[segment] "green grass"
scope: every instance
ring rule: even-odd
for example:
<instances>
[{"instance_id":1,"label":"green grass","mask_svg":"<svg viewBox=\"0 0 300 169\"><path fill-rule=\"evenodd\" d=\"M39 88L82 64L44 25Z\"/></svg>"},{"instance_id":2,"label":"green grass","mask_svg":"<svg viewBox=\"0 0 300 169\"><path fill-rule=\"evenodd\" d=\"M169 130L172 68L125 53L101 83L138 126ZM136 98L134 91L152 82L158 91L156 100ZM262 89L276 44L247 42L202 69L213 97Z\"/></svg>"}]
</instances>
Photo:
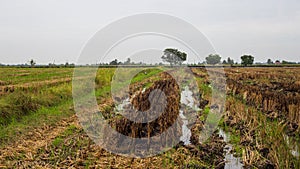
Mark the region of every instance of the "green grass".
<instances>
[{"instance_id":1,"label":"green grass","mask_svg":"<svg viewBox=\"0 0 300 169\"><path fill-rule=\"evenodd\" d=\"M234 152L239 156L245 155L246 149L251 149L252 152L255 152L253 157L257 159L266 160L259 153L260 148L265 147L269 149L269 159L271 158L277 167L282 168L294 166L299 169L300 164L299 160L292 156L289 145L287 143L284 137L285 129L285 124L281 123L279 119L272 120L268 119L266 115L252 106L246 105L246 102L238 96L229 96L228 99L234 100L235 105L241 108L238 110L244 109L244 112L237 112L237 114L241 113L241 115L233 115L238 118L237 123L232 127L228 127L224 124L220 124L222 128L230 132L230 143L232 143L234 148ZM255 131L255 136L252 145L247 144L243 144L241 140L245 137L245 133L250 131ZM297 140L297 136L293 139ZM234 109L228 111L235 111Z\"/></svg>"},{"instance_id":2,"label":"green grass","mask_svg":"<svg viewBox=\"0 0 300 169\"><path fill-rule=\"evenodd\" d=\"M71 83L66 83L51 87L43 87L35 91L24 91L18 90L12 93L6 95L0 99L0 138L2 145L33 129L45 123L50 125L54 125L62 119L68 117L74 113L73 109L69 109L73 107L72 96L72 88ZM109 97L111 91L110 84L115 68L102 68L98 70L96 80L97 84L95 92L97 98L105 98ZM160 71L153 69L149 69L147 75L139 74L131 81L139 82L160 72ZM29 69L29 71L37 71L42 69Z\"/></svg>"},{"instance_id":3,"label":"green grass","mask_svg":"<svg viewBox=\"0 0 300 169\"><path fill-rule=\"evenodd\" d=\"M45 80L59 79L62 78L72 77L73 69L74 68L0 68L0 80L4 82L6 82L6 84L11 84L11 85L27 83L44 81Z\"/></svg>"},{"instance_id":4,"label":"green grass","mask_svg":"<svg viewBox=\"0 0 300 169\"><path fill-rule=\"evenodd\" d=\"M108 73L106 69L104 72L98 71L97 77L96 78L97 90L94 94L98 97L106 97L110 96L111 90L111 83L110 83L113 77L114 73L116 69L114 68L110 68L110 70ZM131 79L126 79L123 81L118 81L119 83L114 86L114 90L118 91L122 88L128 84L133 84L139 82L141 82L146 79L154 76L161 72L161 70L157 69L147 69L139 73ZM123 77L128 77L128 74L132 73L129 71L137 71L133 69L131 70L127 68L126 71L122 72ZM144 87L150 87L152 84L152 82L150 82L144 84ZM157 81L157 76L154 80L156 79Z\"/></svg>"},{"instance_id":5,"label":"green grass","mask_svg":"<svg viewBox=\"0 0 300 169\"><path fill-rule=\"evenodd\" d=\"M16 139L23 134L33 130L33 129L37 127L42 126L45 124L50 125L55 125L64 118L70 117L74 112L71 108L72 104L71 100L64 102L57 106L47 107L43 107L38 110L37 111L26 116L23 116L21 119L17 120L13 120L12 122L5 126L0 127L0 140L1 144L0 146L4 146L5 144L10 142Z\"/></svg>"},{"instance_id":6,"label":"green grass","mask_svg":"<svg viewBox=\"0 0 300 169\"><path fill-rule=\"evenodd\" d=\"M205 83L203 78L195 77L197 78L195 78L200 91L202 94L204 98L208 98L211 97L212 89L209 85L210 84Z\"/></svg>"},{"instance_id":7,"label":"green grass","mask_svg":"<svg viewBox=\"0 0 300 169\"><path fill-rule=\"evenodd\" d=\"M141 82L142 81L147 78L151 77L163 71L159 69L147 69L139 73L135 76L134 77L131 81L131 83Z\"/></svg>"},{"instance_id":8,"label":"green grass","mask_svg":"<svg viewBox=\"0 0 300 169\"><path fill-rule=\"evenodd\" d=\"M43 107L49 107L57 105L64 101L72 98L71 84L66 83L58 86L51 87L49 88L45 88L39 91L31 92L26 91L18 90L5 96L0 99L0 126L5 126L13 121L17 121L24 116L32 113Z\"/></svg>"}]
</instances>

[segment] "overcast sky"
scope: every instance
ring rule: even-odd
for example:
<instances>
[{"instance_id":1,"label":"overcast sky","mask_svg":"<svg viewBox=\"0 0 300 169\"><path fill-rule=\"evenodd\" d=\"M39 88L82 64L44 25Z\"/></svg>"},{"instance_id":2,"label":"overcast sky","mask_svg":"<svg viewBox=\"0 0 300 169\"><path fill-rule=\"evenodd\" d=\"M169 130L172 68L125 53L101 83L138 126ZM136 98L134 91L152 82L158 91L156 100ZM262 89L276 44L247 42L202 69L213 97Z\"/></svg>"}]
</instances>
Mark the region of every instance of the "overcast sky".
<instances>
[{"instance_id":1,"label":"overcast sky","mask_svg":"<svg viewBox=\"0 0 300 169\"><path fill-rule=\"evenodd\" d=\"M255 57L255 61L265 62L268 58L293 61L300 61L300 0L207 0L205 1L197 0L111 0L107 1L75 0L0 0L0 63L24 63L32 59L36 60L38 64L46 64L52 62L59 63L72 62L76 62L78 56L85 43L99 30L108 24L120 18L134 14L149 12L156 12L168 14L181 18L197 27L211 42L214 46L217 52L225 59L229 56L239 62L241 54L251 54Z\"/></svg>"}]
</instances>

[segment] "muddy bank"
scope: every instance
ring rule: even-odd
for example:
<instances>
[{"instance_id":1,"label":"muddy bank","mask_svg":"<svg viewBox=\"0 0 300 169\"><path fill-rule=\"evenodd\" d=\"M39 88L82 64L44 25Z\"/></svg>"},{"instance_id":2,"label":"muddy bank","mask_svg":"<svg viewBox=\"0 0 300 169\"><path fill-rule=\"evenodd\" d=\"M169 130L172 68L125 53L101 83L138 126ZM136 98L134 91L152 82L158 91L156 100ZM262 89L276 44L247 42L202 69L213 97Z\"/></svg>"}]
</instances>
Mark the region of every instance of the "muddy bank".
<instances>
[{"instance_id":1,"label":"muddy bank","mask_svg":"<svg viewBox=\"0 0 300 169\"><path fill-rule=\"evenodd\" d=\"M155 82L153 86L140 93L132 99L132 107L128 110L128 114L132 115L131 119L136 119L136 121L148 121L148 119L152 119L152 115L160 114L160 117L155 120L148 123L138 123L131 121L127 118L117 119L111 122L112 126L116 126L116 129L119 133L136 138L151 137L160 134L172 125L174 124L179 114L179 100L180 96L179 92L179 88L174 80L164 79L166 80L160 80ZM156 89L157 93L150 93ZM143 113L137 113L132 111L139 111ZM151 104L149 100L153 101ZM162 97L163 94L166 97Z\"/></svg>"},{"instance_id":2,"label":"muddy bank","mask_svg":"<svg viewBox=\"0 0 300 169\"><path fill-rule=\"evenodd\" d=\"M181 127L182 121L178 118L179 114L179 110L180 92L179 87L174 79L170 78L166 78L154 82L153 85L143 91L139 91L133 95L132 93L130 100L131 104L125 106L121 116L117 114L108 120L111 128L115 129L118 133L104 133L111 139L106 141L110 143L110 148L112 149L116 148L116 151L125 153L137 149L145 149L145 151L157 151L163 147L167 147L178 138L182 135ZM122 147L124 144L129 146ZM143 152L135 152L139 154ZM138 141L135 140L139 137ZM123 139L125 135L126 139Z\"/></svg>"}]
</instances>

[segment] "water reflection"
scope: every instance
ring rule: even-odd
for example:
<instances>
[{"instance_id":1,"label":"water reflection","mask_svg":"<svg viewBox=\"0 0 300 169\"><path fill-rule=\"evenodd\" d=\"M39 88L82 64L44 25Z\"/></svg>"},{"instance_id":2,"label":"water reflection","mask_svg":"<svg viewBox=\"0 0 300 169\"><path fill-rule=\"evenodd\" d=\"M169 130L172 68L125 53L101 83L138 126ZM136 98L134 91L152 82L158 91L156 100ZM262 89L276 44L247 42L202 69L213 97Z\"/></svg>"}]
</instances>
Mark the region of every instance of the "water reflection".
<instances>
[{"instance_id":1,"label":"water reflection","mask_svg":"<svg viewBox=\"0 0 300 169\"><path fill-rule=\"evenodd\" d=\"M191 109L195 111L199 111L200 110L195 102L193 95L193 93L188 86L185 86L183 91L181 93L180 103L189 108L187 109ZM189 122L189 121L184 114L183 106L182 105L179 116L183 122L182 129L182 136L180 137L180 141L184 142L184 145L186 145L190 144L190 139L192 135L190 128L188 128ZM193 116L189 117L192 118L192 117Z\"/></svg>"},{"instance_id":2,"label":"water reflection","mask_svg":"<svg viewBox=\"0 0 300 169\"><path fill-rule=\"evenodd\" d=\"M186 145L190 144L190 140L192 133L191 135L191 130L187 127L188 123L188 121L186 117L184 116L182 111L180 111L180 115L179 113L181 120L182 118L183 123L182 128L182 136L180 137L180 141L184 142L184 145Z\"/></svg>"},{"instance_id":3,"label":"water reflection","mask_svg":"<svg viewBox=\"0 0 300 169\"><path fill-rule=\"evenodd\" d=\"M126 106L130 106L131 105L130 98L129 97L125 97L127 98L123 99L121 103L117 105L116 106L114 110L116 111L114 112L122 112L125 108ZM143 88L141 92L142 93L144 93L146 89L147 88ZM133 99L137 93L134 93L132 96Z\"/></svg>"},{"instance_id":4,"label":"water reflection","mask_svg":"<svg viewBox=\"0 0 300 169\"><path fill-rule=\"evenodd\" d=\"M299 157L299 148L298 146L299 142L297 145L297 141L293 140L292 138L287 135L284 135L284 139L288 145L290 149L291 154L296 157Z\"/></svg>"},{"instance_id":5,"label":"water reflection","mask_svg":"<svg viewBox=\"0 0 300 169\"><path fill-rule=\"evenodd\" d=\"M239 169L243 168L243 165L240 158L238 157L234 157L233 153L231 153L231 151L233 148L232 144L229 144L230 138L230 134L226 132L219 128L219 132L218 134L223 137L223 140L228 144L224 147L225 157L225 169Z\"/></svg>"}]
</instances>

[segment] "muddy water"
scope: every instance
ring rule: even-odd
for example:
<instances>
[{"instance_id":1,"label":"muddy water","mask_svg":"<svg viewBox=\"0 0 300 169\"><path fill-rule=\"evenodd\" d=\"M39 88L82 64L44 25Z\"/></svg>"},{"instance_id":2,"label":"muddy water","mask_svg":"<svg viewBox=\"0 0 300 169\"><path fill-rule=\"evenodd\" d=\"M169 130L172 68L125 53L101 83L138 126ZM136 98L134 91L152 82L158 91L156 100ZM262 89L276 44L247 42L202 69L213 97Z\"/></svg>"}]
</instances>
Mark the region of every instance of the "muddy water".
<instances>
[{"instance_id":1,"label":"muddy water","mask_svg":"<svg viewBox=\"0 0 300 169\"><path fill-rule=\"evenodd\" d=\"M188 86L187 85L181 93L180 103L181 101L181 103L186 105L187 106L191 107L192 108L196 107L195 106L194 100L192 94L193 94L191 90L190 90Z\"/></svg>"},{"instance_id":2,"label":"muddy water","mask_svg":"<svg viewBox=\"0 0 300 169\"><path fill-rule=\"evenodd\" d=\"M117 105L115 108L116 113L117 112L120 112L124 110L125 107L131 105L130 98L128 97L126 98L123 100L122 99L122 103ZM143 88L141 92L144 93L146 89L147 88ZM132 94L132 98L135 97L136 93L133 95Z\"/></svg>"},{"instance_id":3,"label":"muddy water","mask_svg":"<svg viewBox=\"0 0 300 169\"><path fill-rule=\"evenodd\" d=\"M130 100L131 99L127 98L123 100L122 103L116 106L115 110L118 112L122 111L126 105L130 105Z\"/></svg>"},{"instance_id":4,"label":"muddy water","mask_svg":"<svg viewBox=\"0 0 300 169\"><path fill-rule=\"evenodd\" d=\"M197 106L197 105L194 100L193 93L189 88L188 86L185 86L183 91L181 93L180 103L185 105L194 110L198 111L200 110ZM180 141L184 142L184 145L186 145L190 144L190 139L192 135L190 128L187 127L189 123L188 119L184 116L183 110L180 110L180 114L179 115L182 121L183 121L182 130L182 136L180 137Z\"/></svg>"},{"instance_id":5,"label":"muddy water","mask_svg":"<svg viewBox=\"0 0 300 169\"><path fill-rule=\"evenodd\" d=\"M227 144L224 148L225 153L226 151L225 158L225 169L239 169L243 168L243 166L240 158L238 157L234 157L234 156L231 152L231 151L233 148L234 147L230 144L229 143L230 137L229 133L227 133L221 129L219 127L219 131L218 135L223 137L223 139Z\"/></svg>"},{"instance_id":6,"label":"muddy water","mask_svg":"<svg viewBox=\"0 0 300 169\"><path fill-rule=\"evenodd\" d=\"M188 123L188 121L186 117L184 115L182 110L180 110L180 114L179 115L183 122L182 129L182 136L180 137L180 141L184 142L184 145L186 145L190 144L190 139L192 134L190 129L187 127Z\"/></svg>"}]
</instances>

